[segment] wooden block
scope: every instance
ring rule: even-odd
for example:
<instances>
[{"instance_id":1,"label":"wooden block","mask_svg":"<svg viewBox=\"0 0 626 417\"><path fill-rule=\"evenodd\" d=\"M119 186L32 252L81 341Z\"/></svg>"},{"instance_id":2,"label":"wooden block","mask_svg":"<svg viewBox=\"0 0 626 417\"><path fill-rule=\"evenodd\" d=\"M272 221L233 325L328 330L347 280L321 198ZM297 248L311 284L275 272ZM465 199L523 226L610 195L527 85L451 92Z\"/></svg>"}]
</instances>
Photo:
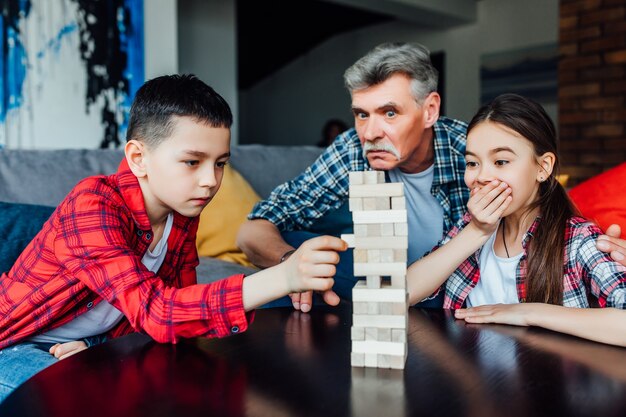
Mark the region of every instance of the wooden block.
<instances>
[{"instance_id":1,"label":"wooden block","mask_svg":"<svg viewBox=\"0 0 626 417\"><path fill-rule=\"evenodd\" d=\"M361 353L351 352L351 366L358 367L364 367L365 365L365 354Z\"/></svg>"},{"instance_id":2,"label":"wooden block","mask_svg":"<svg viewBox=\"0 0 626 417\"><path fill-rule=\"evenodd\" d=\"M395 275L391 275L391 288L400 288L405 289L407 285L406 282L406 275L404 274L393 274Z\"/></svg>"},{"instance_id":3,"label":"wooden block","mask_svg":"<svg viewBox=\"0 0 626 417\"><path fill-rule=\"evenodd\" d=\"M351 340L365 340L365 328L352 326L351 329Z\"/></svg>"},{"instance_id":4,"label":"wooden block","mask_svg":"<svg viewBox=\"0 0 626 417\"><path fill-rule=\"evenodd\" d=\"M364 366L367 367L377 367L377 354L365 354Z\"/></svg>"},{"instance_id":5,"label":"wooden block","mask_svg":"<svg viewBox=\"0 0 626 417\"><path fill-rule=\"evenodd\" d=\"M406 209L406 204L405 197L403 196L401 197L391 197L391 208L394 210Z\"/></svg>"},{"instance_id":6,"label":"wooden block","mask_svg":"<svg viewBox=\"0 0 626 417\"><path fill-rule=\"evenodd\" d=\"M406 329L391 329L391 341L393 342L406 343L407 341L407 333Z\"/></svg>"},{"instance_id":7,"label":"wooden block","mask_svg":"<svg viewBox=\"0 0 626 417\"><path fill-rule=\"evenodd\" d=\"M378 315L379 313L379 303L377 302L367 302L367 314L372 315Z\"/></svg>"},{"instance_id":8,"label":"wooden block","mask_svg":"<svg viewBox=\"0 0 626 417\"><path fill-rule=\"evenodd\" d=\"M364 226L367 228L366 237L380 237L381 235L381 225L379 224L367 224L363 225L357 225L360 226Z\"/></svg>"},{"instance_id":9,"label":"wooden block","mask_svg":"<svg viewBox=\"0 0 626 417\"><path fill-rule=\"evenodd\" d=\"M385 182L385 176L384 171L364 171L363 174L363 184L384 184Z\"/></svg>"},{"instance_id":10,"label":"wooden block","mask_svg":"<svg viewBox=\"0 0 626 417\"><path fill-rule=\"evenodd\" d=\"M349 183L351 186L354 185L359 185L364 184L364 171L353 171L349 172Z\"/></svg>"},{"instance_id":11,"label":"wooden block","mask_svg":"<svg viewBox=\"0 0 626 417\"><path fill-rule=\"evenodd\" d=\"M378 340L378 328L372 327L366 327L365 330L365 340L375 341Z\"/></svg>"},{"instance_id":12,"label":"wooden block","mask_svg":"<svg viewBox=\"0 0 626 417\"><path fill-rule=\"evenodd\" d=\"M366 276L366 284L368 289L380 289L381 287L382 281L382 277L377 275L372 275L374 276ZM378 314L377 310L376 313L369 313L372 314Z\"/></svg>"},{"instance_id":13,"label":"wooden block","mask_svg":"<svg viewBox=\"0 0 626 417\"><path fill-rule=\"evenodd\" d=\"M407 221L407 210L367 210L354 212L352 214L353 221L355 224L388 223L399 223Z\"/></svg>"},{"instance_id":14,"label":"wooden block","mask_svg":"<svg viewBox=\"0 0 626 417\"><path fill-rule=\"evenodd\" d=\"M368 314L368 303L370 302L364 301L359 301L357 302L353 302L353 314Z\"/></svg>"},{"instance_id":15,"label":"wooden block","mask_svg":"<svg viewBox=\"0 0 626 417\"><path fill-rule=\"evenodd\" d=\"M363 315L353 314L353 326L362 327L371 327L394 328L406 329L407 325L408 315Z\"/></svg>"},{"instance_id":16,"label":"wooden block","mask_svg":"<svg viewBox=\"0 0 626 417\"><path fill-rule=\"evenodd\" d=\"M370 340L364 341L352 341L352 351L355 352L369 354L377 354L400 355L404 355L406 351L406 343L387 342L383 342Z\"/></svg>"},{"instance_id":17,"label":"wooden block","mask_svg":"<svg viewBox=\"0 0 626 417\"><path fill-rule=\"evenodd\" d=\"M408 246L408 236L376 237L362 237L358 236L354 238L354 247L360 249L404 249L405 251ZM343 234L342 237L343 240Z\"/></svg>"},{"instance_id":18,"label":"wooden block","mask_svg":"<svg viewBox=\"0 0 626 417\"><path fill-rule=\"evenodd\" d=\"M379 249L368 249L367 252L368 263L379 263L381 262L380 251Z\"/></svg>"},{"instance_id":19,"label":"wooden block","mask_svg":"<svg viewBox=\"0 0 626 417\"><path fill-rule=\"evenodd\" d=\"M390 198L388 197L376 197L376 210L389 210L391 209Z\"/></svg>"},{"instance_id":20,"label":"wooden block","mask_svg":"<svg viewBox=\"0 0 626 417\"><path fill-rule=\"evenodd\" d=\"M354 234L356 238L356 236L363 237L368 237L369 235L369 226L371 226L372 225L362 224L357 224L359 225L354 225Z\"/></svg>"},{"instance_id":21,"label":"wooden block","mask_svg":"<svg viewBox=\"0 0 626 417\"><path fill-rule=\"evenodd\" d=\"M392 303L392 309L390 314L394 315L398 315L407 314L408 312L408 300L404 303ZM408 294L407 293L407 297L408 299Z\"/></svg>"},{"instance_id":22,"label":"wooden block","mask_svg":"<svg viewBox=\"0 0 626 417\"><path fill-rule=\"evenodd\" d=\"M383 355L379 354L377 360L377 368L388 369L404 369L405 364L406 360L406 356L400 355Z\"/></svg>"},{"instance_id":23,"label":"wooden block","mask_svg":"<svg viewBox=\"0 0 626 417\"><path fill-rule=\"evenodd\" d=\"M392 329L388 328L379 328L377 334L377 340L382 342L386 341L391 342L391 333Z\"/></svg>"},{"instance_id":24,"label":"wooden block","mask_svg":"<svg viewBox=\"0 0 626 417\"><path fill-rule=\"evenodd\" d=\"M341 239L345 241L348 245L348 247L355 247L355 238L354 234L342 234L341 237Z\"/></svg>"},{"instance_id":25,"label":"wooden block","mask_svg":"<svg viewBox=\"0 0 626 417\"><path fill-rule=\"evenodd\" d=\"M392 306L396 303L386 302L379 302L379 314L386 315L391 315L393 310Z\"/></svg>"},{"instance_id":26,"label":"wooden block","mask_svg":"<svg viewBox=\"0 0 626 417\"><path fill-rule=\"evenodd\" d=\"M366 284L363 280L359 280L354 287L352 291L353 299L353 303L358 302L391 302L406 303L407 296L405 288L393 288L387 283L382 284L380 289L368 289Z\"/></svg>"},{"instance_id":27,"label":"wooden block","mask_svg":"<svg viewBox=\"0 0 626 417\"><path fill-rule=\"evenodd\" d=\"M405 355L390 355L388 358L391 370L392 369L404 369L407 357L406 353Z\"/></svg>"},{"instance_id":28,"label":"wooden block","mask_svg":"<svg viewBox=\"0 0 626 417\"><path fill-rule=\"evenodd\" d=\"M355 249L354 248L353 253L354 262L358 262L359 263L363 262L367 262L367 250L365 249Z\"/></svg>"},{"instance_id":29,"label":"wooden block","mask_svg":"<svg viewBox=\"0 0 626 417\"><path fill-rule=\"evenodd\" d=\"M394 250L392 249L381 249L380 252L380 262L385 263L393 263L394 261Z\"/></svg>"},{"instance_id":30,"label":"wooden block","mask_svg":"<svg viewBox=\"0 0 626 417\"><path fill-rule=\"evenodd\" d=\"M349 211L362 211L363 209L363 203L362 198L349 198Z\"/></svg>"},{"instance_id":31,"label":"wooden block","mask_svg":"<svg viewBox=\"0 0 626 417\"><path fill-rule=\"evenodd\" d=\"M376 206L377 202L377 198L373 197L364 197L366 198L362 198L362 211L375 211L377 210Z\"/></svg>"},{"instance_id":32,"label":"wooden block","mask_svg":"<svg viewBox=\"0 0 626 417\"><path fill-rule=\"evenodd\" d=\"M408 236L408 225L405 221L404 223L394 223L394 227L395 235L398 236Z\"/></svg>"},{"instance_id":33,"label":"wooden block","mask_svg":"<svg viewBox=\"0 0 626 417\"><path fill-rule=\"evenodd\" d=\"M381 184L353 185L349 186L349 198L374 197L400 198L404 198L404 185L401 183L383 183ZM389 200L389 205L391 205L393 201Z\"/></svg>"},{"instance_id":34,"label":"wooden block","mask_svg":"<svg viewBox=\"0 0 626 417\"><path fill-rule=\"evenodd\" d=\"M393 249L394 254L393 255L393 262L407 262L407 250L405 249Z\"/></svg>"},{"instance_id":35,"label":"wooden block","mask_svg":"<svg viewBox=\"0 0 626 417\"><path fill-rule=\"evenodd\" d=\"M392 277L395 275L402 275L406 274L406 263L354 263L354 275L357 276L384 275L391 275Z\"/></svg>"},{"instance_id":36,"label":"wooden block","mask_svg":"<svg viewBox=\"0 0 626 417\"><path fill-rule=\"evenodd\" d=\"M395 234L395 229L394 227L395 223L384 223L380 225L380 235L383 236L394 236Z\"/></svg>"}]
</instances>

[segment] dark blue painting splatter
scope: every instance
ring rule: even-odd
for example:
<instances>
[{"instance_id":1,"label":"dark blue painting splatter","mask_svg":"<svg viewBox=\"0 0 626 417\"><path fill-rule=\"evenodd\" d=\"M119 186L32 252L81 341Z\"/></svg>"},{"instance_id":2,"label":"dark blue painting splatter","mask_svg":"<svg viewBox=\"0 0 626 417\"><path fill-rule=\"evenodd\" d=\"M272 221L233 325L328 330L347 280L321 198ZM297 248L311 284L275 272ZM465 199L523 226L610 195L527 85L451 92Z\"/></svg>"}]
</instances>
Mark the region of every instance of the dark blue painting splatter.
<instances>
[{"instance_id":1,"label":"dark blue painting splatter","mask_svg":"<svg viewBox=\"0 0 626 417\"><path fill-rule=\"evenodd\" d=\"M117 147L121 143L119 138L126 128L128 111L134 94L144 81L143 38L143 0L68 0L77 5L77 16L72 24L64 25L56 36L48 42L48 49L57 48L63 37L78 30L80 57L85 64L86 78L86 90L85 103L86 113L99 98L104 101L100 117L103 128L100 148ZM2 48L0 63L0 124L4 123L9 112L21 106L24 100L24 82L32 65L28 60L20 29L20 21L28 19L32 6L32 0L0 0L1 9L0 22L0 44ZM38 0L46 3L51 0Z\"/></svg>"}]
</instances>

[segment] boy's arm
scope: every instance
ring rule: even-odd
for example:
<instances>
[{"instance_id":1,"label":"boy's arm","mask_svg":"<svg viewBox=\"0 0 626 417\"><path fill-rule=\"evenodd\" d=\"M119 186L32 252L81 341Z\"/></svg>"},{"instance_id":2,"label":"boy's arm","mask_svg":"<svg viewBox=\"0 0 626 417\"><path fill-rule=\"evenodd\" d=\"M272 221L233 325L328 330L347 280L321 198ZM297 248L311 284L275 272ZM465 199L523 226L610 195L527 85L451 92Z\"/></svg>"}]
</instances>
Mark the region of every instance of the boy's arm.
<instances>
[{"instance_id":1,"label":"boy's arm","mask_svg":"<svg viewBox=\"0 0 626 417\"><path fill-rule=\"evenodd\" d=\"M407 271L407 288L409 295L409 303L414 304L433 294L463 262L480 248L484 244L497 228L502 214L511 202L510 191L506 184L494 181L473 194L468 203L468 209L472 216L471 221L454 237L431 253L412 264Z\"/></svg>"},{"instance_id":2,"label":"boy's arm","mask_svg":"<svg viewBox=\"0 0 626 417\"><path fill-rule=\"evenodd\" d=\"M505 304L483 306L466 309L455 310L455 317L470 323L497 323L524 326L537 326L556 331L604 343L622 346L626 346L626 311L612 308L597 309L593 308L575 308L537 303Z\"/></svg>"},{"instance_id":3,"label":"boy's arm","mask_svg":"<svg viewBox=\"0 0 626 417\"><path fill-rule=\"evenodd\" d=\"M339 255L335 252L346 250L346 243L338 238L330 236L319 236L305 242L283 263L246 277L243 284L243 304L246 311L254 309L262 305L291 293L311 290L316 291L329 291L335 282L332 278L336 272L335 264L339 263ZM338 303L339 299L335 299L334 304Z\"/></svg>"}]
</instances>

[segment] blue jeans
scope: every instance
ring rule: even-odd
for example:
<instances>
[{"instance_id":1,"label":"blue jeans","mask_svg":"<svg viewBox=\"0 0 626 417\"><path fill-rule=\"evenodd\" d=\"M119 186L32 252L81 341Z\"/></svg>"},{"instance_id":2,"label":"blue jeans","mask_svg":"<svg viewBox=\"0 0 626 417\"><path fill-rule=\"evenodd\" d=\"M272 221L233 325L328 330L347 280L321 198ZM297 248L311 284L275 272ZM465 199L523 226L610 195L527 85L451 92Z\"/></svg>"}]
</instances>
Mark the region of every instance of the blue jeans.
<instances>
[{"instance_id":1,"label":"blue jeans","mask_svg":"<svg viewBox=\"0 0 626 417\"><path fill-rule=\"evenodd\" d=\"M59 362L57 358L49 353L49 349L52 347L53 343L24 342L0 350L0 404L19 386L31 377L49 366ZM106 336L100 335L82 339L88 347L102 342L106 340Z\"/></svg>"},{"instance_id":2,"label":"blue jeans","mask_svg":"<svg viewBox=\"0 0 626 417\"><path fill-rule=\"evenodd\" d=\"M353 250L350 249L340 254L340 261L337 265L337 270L334 279L335 281L333 289L342 299L352 301L352 290L358 279L354 277L353 270ZM304 231L293 231L289 232L283 232L282 236L285 241L293 247L297 248L305 241L320 235L320 234ZM443 305L443 290L439 295L434 299L415 304L415 306L421 308L441 308ZM286 307L291 307L292 303L289 295L268 303L260 308ZM313 305L325 304L320 295L314 294Z\"/></svg>"},{"instance_id":3,"label":"blue jeans","mask_svg":"<svg viewBox=\"0 0 626 417\"><path fill-rule=\"evenodd\" d=\"M58 359L49 353L50 344L25 342L0 350L0 404L14 390L32 376L51 365L59 361Z\"/></svg>"}]
</instances>

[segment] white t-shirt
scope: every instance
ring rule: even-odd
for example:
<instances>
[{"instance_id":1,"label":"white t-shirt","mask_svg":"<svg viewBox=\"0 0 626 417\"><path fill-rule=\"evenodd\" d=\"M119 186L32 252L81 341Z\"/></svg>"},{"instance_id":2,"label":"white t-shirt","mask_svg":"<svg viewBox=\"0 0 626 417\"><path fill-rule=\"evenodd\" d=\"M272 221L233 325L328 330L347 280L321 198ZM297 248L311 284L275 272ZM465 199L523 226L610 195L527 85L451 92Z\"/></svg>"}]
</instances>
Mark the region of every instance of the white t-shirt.
<instances>
[{"instance_id":1,"label":"white t-shirt","mask_svg":"<svg viewBox=\"0 0 626 417\"><path fill-rule=\"evenodd\" d=\"M420 258L429 251L441 240L443 233L443 209L437 199L431 194L431 190L434 177L434 164L420 173L410 174L404 173L398 169L388 171L389 179L393 182L402 182L404 186L406 206L408 215L408 266Z\"/></svg>"},{"instance_id":2,"label":"white t-shirt","mask_svg":"<svg viewBox=\"0 0 626 417\"><path fill-rule=\"evenodd\" d=\"M77 317L73 320L59 327L45 333L33 337L29 340L36 342L53 343L63 343L101 334L111 330L123 318L123 314L113 306L107 302L103 300L92 309ZM162 237L155 247L153 251L147 250L141 261L148 270L156 274L164 261L167 251L167 241L171 231L173 223L173 215L171 212L168 216Z\"/></svg>"},{"instance_id":3,"label":"white t-shirt","mask_svg":"<svg viewBox=\"0 0 626 417\"><path fill-rule=\"evenodd\" d=\"M496 255L494 249L495 240L498 229L488 240L482 248L479 259L480 278L477 284L467 297L467 303L468 307L499 303L508 304L519 303L516 284L516 270L523 253L522 252L515 256L510 258L503 258Z\"/></svg>"}]
</instances>

